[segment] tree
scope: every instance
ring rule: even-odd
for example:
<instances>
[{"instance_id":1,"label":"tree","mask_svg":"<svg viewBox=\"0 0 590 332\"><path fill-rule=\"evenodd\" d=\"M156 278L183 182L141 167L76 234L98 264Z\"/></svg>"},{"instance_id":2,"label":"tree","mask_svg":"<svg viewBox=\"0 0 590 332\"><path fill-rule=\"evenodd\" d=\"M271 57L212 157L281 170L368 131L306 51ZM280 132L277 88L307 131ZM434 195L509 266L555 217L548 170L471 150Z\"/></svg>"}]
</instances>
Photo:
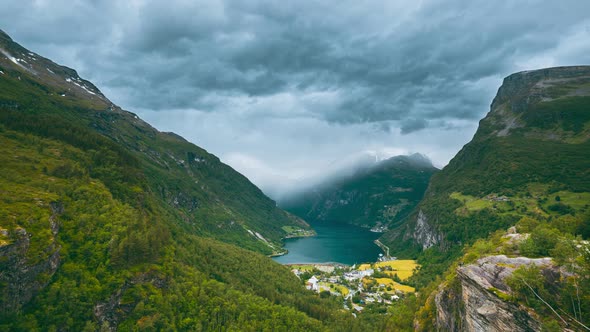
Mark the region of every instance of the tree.
<instances>
[{"instance_id":1,"label":"tree","mask_svg":"<svg viewBox=\"0 0 590 332\"><path fill-rule=\"evenodd\" d=\"M552 305L547 302L548 297L544 284L545 279L544 278L539 267L533 264L528 265L523 265L513 271L512 275L506 279L506 283L512 290L514 297L524 299L529 306L540 311L548 308L551 312L565 324L568 324Z\"/></svg>"},{"instance_id":2,"label":"tree","mask_svg":"<svg viewBox=\"0 0 590 332\"><path fill-rule=\"evenodd\" d=\"M555 247L558 241L560 235L558 231L552 228L543 225L536 228L532 231L530 237L526 240L522 242L519 249L525 255L530 257L549 256L550 251Z\"/></svg>"}]
</instances>

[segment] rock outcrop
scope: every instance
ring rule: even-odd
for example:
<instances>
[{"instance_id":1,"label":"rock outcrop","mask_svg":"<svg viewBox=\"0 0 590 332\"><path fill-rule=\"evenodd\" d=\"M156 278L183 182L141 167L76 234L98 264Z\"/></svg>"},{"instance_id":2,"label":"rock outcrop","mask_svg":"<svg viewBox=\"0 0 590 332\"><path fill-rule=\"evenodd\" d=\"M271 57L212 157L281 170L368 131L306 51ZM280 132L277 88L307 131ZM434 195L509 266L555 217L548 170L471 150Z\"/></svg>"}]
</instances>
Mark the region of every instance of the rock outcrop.
<instances>
[{"instance_id":1,"label":"rock outcrop","mask_svg":"<svg viewBox=\"0 0 590 332\"><path fill-rule=\"evenodd\" d=\"M157 274L147 272L149 273L140 273L123 284L120 289L119 289L112 294L107 301L98 303L94 307L93 313L95 317L102 329L108 329L108 331L117 331L118 324L127 317L127 316L135 307L137 305L137 301L127 302L125 304L122 300L123 296L127 290L137 285L145 285L150 284L150 286L158 288L166 288L168 285L168 280Z\"/></svg>"},{"instance_id":2,"label":"rock outcrop","mask_svg":"<svg viewBox=\"0 0 590 332\"><path fill-rule=\"evenodd\" d=\"M417 242L421 244L422 248L425 249L429 248L440 243L442 239L440 234L429 224L427 217L420 209L416 221L416 226L412 235L412 236Z\"/></svg>"},{"instance_id":3,"label":"rock outcrop","mask_svg":"<svg viewBox=\"0 0 590 332\"><path fill-rule=\"evenodd\" d=\"M545 271L554 272L551 258L532 259L523 257L511 258L501 255L482 258L473 264L459 267L455 281L443 286L435 296L435 301L437 313L436 321L437 329L445 331L541 331L541 323L534 313L525 307L501 298L511 293L511 289L505 282L519 266L535 264Z\"/></svg>"},{"instance_id":4,"label":"rock outcrop","mask_svg":"<svg viewBox=\"0 0 590 332\"><path fill-rule=\"evenodd\" d=\"M31 244L31 235L23 228L17 228L10 234L13 239L12 243L0 246L0 286L0 310L5 313L19 312L23 305L30 301L33 297L36 294L48 284L52 275L56 272L60 262L60 246L54 242L43 251L48 255L44 258L33 262L27 257L27 253ZM52 222L52 230L57 231L56 224Z\"/></svg>"}]
</instances>

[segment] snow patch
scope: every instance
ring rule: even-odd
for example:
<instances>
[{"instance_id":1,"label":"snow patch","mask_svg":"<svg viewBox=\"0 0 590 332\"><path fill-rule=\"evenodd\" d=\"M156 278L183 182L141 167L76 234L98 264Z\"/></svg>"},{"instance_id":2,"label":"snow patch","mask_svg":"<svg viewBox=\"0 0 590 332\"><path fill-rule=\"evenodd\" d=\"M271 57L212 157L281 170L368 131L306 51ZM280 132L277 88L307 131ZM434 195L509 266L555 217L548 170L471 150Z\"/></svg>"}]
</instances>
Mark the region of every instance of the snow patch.
<instances>
[{"instance_id":1,"label":"snow patch","mask_svg":"<svg viewBox=\"0 0 590 332\"><path fill-rule=\"evenodd\" d=\"M266 240L260 233L256 232L254 232L244 227L244 228L247 232L258 240L263 242L269 247L274 250L276 249L273 245Z\"/></svg>"},{"instance_id":2,"label":"snow patch","mask_svg":"<svg viewBox=\"0 0 590 332\"><path fill-rule=\"evenodd\" d=\"M255 232L255 235L260 239L265 242L267 242L267 241L262 235L257 232Z\"/></svg>"},{"instance_id":3,"label":"snow patch","mask_svg":"<svg viewBox=\"0 0 590 332\"><path fill-rule=\"evenodd\" d=\"M13 63L18 64L19 64L17 59L13 57L8 54L3 52L9 60L11 60Z\"/></svg>"},{"instance_id":4,"label":"snow patch","mask_svg":"<svg viewBox=\"0 0 590 332\"><path fill-rule=\"evenodd\" d=\"M82 84L80 84L77 82L75 81L80 81L80 79L76 78L65 78L66 82L72 83L86 91L86 92L90 94L95 95L95 93L87 88L87 87Z\"/></svg>"},{"instance_id":5,"label":"snow patch","mask_svg":"<svg viewBox=\"0 0 590 332\"><path fill-rule=\"evenodd\" d=\"M56 74L51 70L52 69L46 68L48 72L52 73L50 74Z\"/></svg>"},{"instance_id":6,"label":"snow patch","mask_svg":"<svg viewBox=\"0 0 590 332\"><path fill-rule=\"evenodd\" d=\"M77 85L81 87L83 89L88 93L92 95L95 95L95 93L90 90L86 87L82 85L76 84Z\"/></svg>"},{"instance_id":7,"label":"snow patch","mask_svg":"<svg viewBox=\"0 0 590 332\"><path fill-rule=\"evenodd\" d=\"M6 74L4 72L0 70L0 74Z\"/></svg>"},{"instance_id":8,"label":"snow patch","mask_svg":"<svg viewBox=\"0 0 590 332\"><path fill-rule=\"evenodd\" d=\"M19 62L27 63L27 62L21 59L18 59L14 57L8 52L5 50L1 48L0 49L0 53L2 53L5 57L18 66L23 69L27 71L36 75L35 71L34 71L31 69L26 67Z\"/></svg>"},{"instance_id":9,"label":"snow patch","mask_svg":"<svg viewBox=\"0 0 590 332\"><path fill-rule=\"evenodd\" d=\"M2 49L0 49L0 52L11 61L16 64L20 66L19 62L18 64L18 59L17 59L11 55L6 51Z\"/></svg>"}]
</instances>

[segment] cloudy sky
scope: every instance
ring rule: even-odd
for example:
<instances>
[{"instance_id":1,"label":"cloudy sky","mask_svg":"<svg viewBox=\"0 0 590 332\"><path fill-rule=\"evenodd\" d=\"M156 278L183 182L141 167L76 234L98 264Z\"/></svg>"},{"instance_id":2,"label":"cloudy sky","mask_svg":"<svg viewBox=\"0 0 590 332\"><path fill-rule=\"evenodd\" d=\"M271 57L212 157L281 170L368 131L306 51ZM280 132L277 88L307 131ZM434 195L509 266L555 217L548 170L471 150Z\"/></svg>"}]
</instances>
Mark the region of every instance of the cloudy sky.
<instances>
[{"instance_id":1,"label":"cloudy sky","mask_svg":"<svg viewBox=\"0 0 590 332\"><path fill-rule=\"evenodd\" d=\"M415 152L426 154L441 168L475 133L478 120L485 115L502 78L513 72L557 65L590 64L590 1L483 0L365 1L272 1L174 0L160 1L4 0L0 13L0 27L24 46L57 62L77 69L81 76L92 81L115 103L138 114L160 130L174 131L218 156L275 197L280 192L304 181L344 167L365 156L380 158Z\"/></svg>"}]
</instances>

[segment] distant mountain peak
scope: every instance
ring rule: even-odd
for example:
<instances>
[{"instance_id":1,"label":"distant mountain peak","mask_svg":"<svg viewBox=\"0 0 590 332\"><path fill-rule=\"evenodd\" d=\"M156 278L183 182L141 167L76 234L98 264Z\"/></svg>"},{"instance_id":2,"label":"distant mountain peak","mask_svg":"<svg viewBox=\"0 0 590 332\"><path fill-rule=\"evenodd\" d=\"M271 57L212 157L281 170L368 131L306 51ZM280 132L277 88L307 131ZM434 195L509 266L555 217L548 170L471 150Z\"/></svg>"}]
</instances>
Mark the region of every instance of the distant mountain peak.
<instances>
[{"instance_id":1,"label":"distant mountain peak","mask_svg":"<svg viewBox=\"0 0 590 332\"><path fill-rule=\"evenodd\" d=\"M429 166L433 166L432 162L429 157L424 154L420 153L413 153L413 154L398 156L392 158L404 158L413 163L417 165Z\"/></svg>"},{"instance_id":2,"label":"distant mountain peak","mask_svg":"<svg viewBox=\"0 0 590 332\"><path fill-rule=\"evenodd\" d=\"M375 227L381 231L401 221L413 208L419 201L427 187L430 177L438 171L427 157L418 153L414 154L395 156L388 159L373 163L367 167L359 168L345 176L327 178L321 183L295 194L281 202L281 206L295 214L311 221L331 221L344 222L369 227Z\"/></svg>"}]
</instances>

